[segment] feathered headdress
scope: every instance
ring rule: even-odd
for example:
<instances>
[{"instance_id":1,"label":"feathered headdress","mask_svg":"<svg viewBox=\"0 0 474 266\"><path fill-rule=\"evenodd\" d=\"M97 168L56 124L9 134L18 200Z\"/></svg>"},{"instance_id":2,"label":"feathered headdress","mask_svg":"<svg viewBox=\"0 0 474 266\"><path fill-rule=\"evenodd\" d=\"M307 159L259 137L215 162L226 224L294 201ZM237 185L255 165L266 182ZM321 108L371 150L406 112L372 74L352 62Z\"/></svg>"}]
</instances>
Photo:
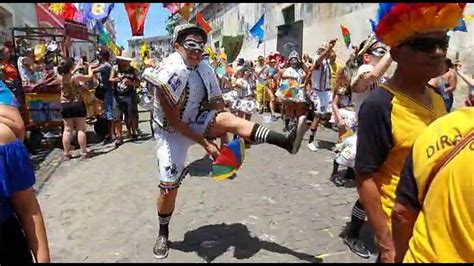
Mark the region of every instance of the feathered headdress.
<instances>
[{"instance_id":1,"label":"feathered headdress","mask_svg":"<svg viewBox=\"0 0 474 266\"><path fill-rule=\"evenodd\" d=\"M371 21L372 29L380 41L392 47L397 45L417 33L426 33L436 31L448 30L460 24L462 16L466 3L380 3L377 13L376 21Z\"/></svg>"}]
</instances>

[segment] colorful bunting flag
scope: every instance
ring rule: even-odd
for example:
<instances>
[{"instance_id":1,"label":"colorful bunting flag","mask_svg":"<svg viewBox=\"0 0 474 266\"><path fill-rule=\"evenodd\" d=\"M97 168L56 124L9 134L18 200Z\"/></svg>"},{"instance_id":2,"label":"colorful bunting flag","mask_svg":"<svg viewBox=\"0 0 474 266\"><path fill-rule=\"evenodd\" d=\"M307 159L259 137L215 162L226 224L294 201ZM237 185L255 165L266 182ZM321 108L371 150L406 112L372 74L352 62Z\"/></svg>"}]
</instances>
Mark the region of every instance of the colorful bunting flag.
<instances>
[{"instance_id":1,"label":"colorful bunting flag","mask_svg":"<svg viewBox=\"0 0 474 266\"><path fill-rule=\"evenodd\" d=\"M76 17L76 14L78 11L75 6L71 3L66 3L63 11L62 16L64 19L74 21Z\"/></svg>"},{"instance_id":2,"label":"colorful bunting flag","mask_svg":"<svg viewBox=\"0 0 474 266\"><path fill-rule=\"evenodd\" d=\"M132 36L143 36L144 34L144 27L145 19L149 9L150 3L124 3L125 8L128 15L132 31Z\"/></svg>"},{"instance_id":3,"label":"colorful bunting flag","mask_svg":"<svg viewBox=\"0 0 474 266\"><path fill-rule=\"evenodd\" d=\"M264 42L265 35L264 24L265 23L264 18L264 14L263 14L254 26L249 31L251 35L258 39L258 43L257 48L258 48L260 44Z\"/></svg>"},{"instance_id":4,"label":"colorful bunting flag","mask_svg":"<svg viewBox=\"0 0 474 266\"><path fill-rule=\"evenodd\" d=\"M103 25L97 21L96 20L95 26L99 34L99 44L107 46L113 54L117 55L121 55L121 49L115 44L110 36L105 30L103 27Z\"/></svg>"},{"instance_id":5,"label":"colorful bunting flag","mask_svg":"<svg viewBox=\"0 0 474 266\"><path fill-rule=\"evenodd\" d=\"M474 14L470 15L464 15L464 21L469 21L474 19Z\"/></svg>"},{"instance_id":6,"label":"colorful bunting flag","mask_svg":"<svg viewBox=\"0 0 474 266\"><path fill-rule=\"evenodd\" d=\"M456 31L467 32L467 29L465 21L463 18L461 18L460 23L460 24L451 30Z\"/></svg>"},{"instance_id":7,"label":"colorful bunting flag","mask_svg":"<svg viewBox=\"0 0 474 266\"><path fill-rule=\"evenodd\" d=\"M148 43L147 42L143 42L142 45L141 44L139 51L140 49L140 56L142 59L142 61L146 61L148 59L147 56L147 52L149 49Z\"/></svg>"},{"instance_id":8,"label":"colorful bunting flag","mask_svg":"<svg viewBox=\"0 0 474 266\"><path fill-rule=\"evenodd\" d=\"M340 26L342 33L345 45L346 45L346 48L349 48L350 46L351 41L350 32L348 28L341 24L340 25Z\"/></svg>"},{"instance_id":9,"label":"colorful bunting flag","mask_svg":"<svg viewBox=\"0 0 474 266\"><path fill-rule=\"evenodd\" d=\"M206 33L208 33L213 30L212 29L210 25L208 23L204 18L202 14L198 11L196 14L196 22L199 26L203 28Z\"/></svg>"},{"instance_id":10,"label":"colorful bunting flag","mask_svg":"<svg viewBox=\"0 0 474 266\"><path fill-rule=\"evenodd\" d=\"M54 14L59 16L63 14L64 10L66 4L64 3L50 3L48 7L48 10L52 12Z\"/></svg>"},{"instance_id":11,"label":"colorful bunting flag","mask_svg":"<svg viewBox=\"0 0 474 266\"><path fill-rule=\"evenodd\" d=\"M183 19L187 21L189 20L190 14L191 9L193 8L195 4L193 3L181 3L181 5L179 11L180 14Z\"/></svg>"},{"instance_id":12,"label":"colorful bunting flag","mask_svg":"<svg viewBox=\"0 0 474 266\"><path fill-rule=\"evenodd\" d=\"M80 5L80 9L82 10L84 18L88 21L93 20L102 20L108 18L109 15L114 6L114 3L81 3Z\"/></svg>"},{"instance_id":13,"label":"colorful bunting flag","mask_svg":"<svg viewBox=\"0 0 474 266\"><path fill-rule=\"evenodd\" d=\"M227 54L227 59L228 63L232 63L237 57L239 54L241 50L244 38L244 35L239 35L237 36L223 36L222 39L222 46L224 49L226 56Z\"/></svg>"},{"instance_id":14,"label":"colorful bunting flag","mask_svg":"<svg viewBox=\"0 0 474 266\"><path fill-rule=\"evenodd\" d=\"M176 14L180 9L180 3L163 3L163 8L167 9L172 15Z\"/></svg>"}]
</instances>

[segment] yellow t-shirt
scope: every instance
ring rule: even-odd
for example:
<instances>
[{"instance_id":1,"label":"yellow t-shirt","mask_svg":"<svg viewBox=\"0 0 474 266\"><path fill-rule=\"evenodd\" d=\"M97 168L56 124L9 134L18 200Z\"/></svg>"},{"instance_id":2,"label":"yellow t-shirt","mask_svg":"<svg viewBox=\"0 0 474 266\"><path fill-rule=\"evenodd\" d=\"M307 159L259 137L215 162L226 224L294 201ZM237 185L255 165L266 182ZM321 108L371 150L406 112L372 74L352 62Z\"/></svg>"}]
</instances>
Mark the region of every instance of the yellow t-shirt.
<instances>
[{"instance_id":1,"label":"yellow t-shirt","mask_svg":"<svg viewBox=\"0 0 474 266\"><path fill-rule=\"evenodd\" d=\"M330 64L331 78L331 88L334 92L336 85L336 76L337 72L342 66L340 64L336 63L332 64Z\"/></svg>"},{"instance_id":2,"label":"yellow t-shirt","mask_svg":"<svg viewBox=\"0 0 474 266\"><path fill-rule=\"evenodd\" d=\"M414 141L429 124L446 113L444 101L440 95L431 88L429 88L432 104L430 109L406 95L385 85L381 85L369 93L368 97L362 104L358 115L357 146L355 169L358 173L376 173L375 181L380 194L382 207L391 230L391 214L395 200L395 192L404 163Z\"/></svg>"},{"instance_id":3,"label":"yellow t-shirt","mask_svg":"<svg viewBox=\"0 0 474 266\"><path fill-rule=\"evenodd\" d=\"M406 163L397 192L397 201L405 205L409 205L420 212L414 226L413 235L409 242L409 248L405 255L404 262L474 262L474 169L472 165L474 156L474 140L469 143L435 175L429 187L427 187L427 180L433 168L441 160L453 149L456 142L474 132L474 107L465 107L457 110L433 122L418 138L414 144L412 152Z\"/></svg>"}]
</instances>

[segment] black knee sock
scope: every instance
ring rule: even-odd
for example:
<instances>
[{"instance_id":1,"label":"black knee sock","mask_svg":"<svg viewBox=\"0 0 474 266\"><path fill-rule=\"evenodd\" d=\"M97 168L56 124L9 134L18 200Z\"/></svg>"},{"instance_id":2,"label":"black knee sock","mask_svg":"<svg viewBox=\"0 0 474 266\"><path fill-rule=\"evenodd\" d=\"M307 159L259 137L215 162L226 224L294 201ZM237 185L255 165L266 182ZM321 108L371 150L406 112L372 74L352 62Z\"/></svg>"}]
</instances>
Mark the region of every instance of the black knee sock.
<instances>
[{"instance_id":1,"label":"black knee sock","mask_svg":"<svg viewBox=\"0 0 474 266\"><path fill-rule=\"evenodd\" d=\"M339 164L335 161L337 160L333 160L333 170L331 175L335 175L338 171L338 168Z\"/></svg>"},{"instance_id":2,"label":"black knee sock","mask_svg":"<svg viewBox=\"0 0 474 266\"><path fill-rule=\"evenodd\" d=\"M288 139L282 134L271 130L256 123L253 127L250 138L251 141L257 143L257 144L262 143L266 143L270 144L275 145L284 149L287 149L288 145Z\"/></svg>"},{"instance_id":3,"label":"black knee sock","mask_svg":"<svg viewBox=\"0 0 474 266\"><path fill-rule=\"evenodd\" d=\"M289 124L290 120L289 118L285 118L284 123L284 128L287 129L289 128Z\"/></svg>"},{"instance_id":4,"label":"black knee sock","mask_svg":"<svg viewBox=\"0 0 474 266\"><path fill-rule=\"evenodd\" d=\"M313 129L311 128L310 130L309 143L312 143L314 140L317 129Z\"/></svg>"},{"instance_id":5,"label":"black knee sock","mask_svg":"<svg viewBox=\"0 0 474 266\"><path fill-rule=\"evenodd\" d=\"M169 231L168 227L172 214L173 213L167 214L160 214L159 212L158 216L159 226L159 235L161 236L165 236L167 239L169 235Z\"/></svg>"},{"instance_id":6,"label":"black knee sock","mask_svg":"<svg viewBox=\"0 0 474 266\"><path fill-rule=\"evenodd\" d=\"M349 167L348 166L345 176L345 178L348 179L354 180L355 178L355 174L353 168Z\"/></svg>"},{"instance_id":7,"label":"black knee sock","mask_svg":"<svg viewBox=\"0 0 474 266\"><path fill-rule=\"evenodd\" d=\"M348 237L351 238L358 238L359 236L359 232L365 220L366 215L362 205L358 199L357 201L352 208L352 212L350 226L348 232Z\"/></svg>"}]
</instances>

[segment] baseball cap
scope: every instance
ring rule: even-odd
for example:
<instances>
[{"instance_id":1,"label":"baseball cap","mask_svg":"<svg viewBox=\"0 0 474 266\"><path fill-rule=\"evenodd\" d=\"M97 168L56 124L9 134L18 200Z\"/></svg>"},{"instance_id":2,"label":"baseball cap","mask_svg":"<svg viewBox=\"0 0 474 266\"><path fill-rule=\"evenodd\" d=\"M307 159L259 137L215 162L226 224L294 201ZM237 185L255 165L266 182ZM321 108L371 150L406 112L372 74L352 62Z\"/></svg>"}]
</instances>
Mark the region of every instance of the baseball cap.
<instances>
[{"instance_id":1,"label":"baseball cap","mask_svg":"<svg viewBox=\"0 0 474 266\"><path fill-rule=\"evenodd\" d=\"M175 29L172 40L171 44L182 41L183 38L187 35L191 33L194 33L200 35L203 39L206 44L207 40L207 33L200 27L194 24L186 23L188 24L184 24L176 26Z\"/></svg>"}]
</instances>

